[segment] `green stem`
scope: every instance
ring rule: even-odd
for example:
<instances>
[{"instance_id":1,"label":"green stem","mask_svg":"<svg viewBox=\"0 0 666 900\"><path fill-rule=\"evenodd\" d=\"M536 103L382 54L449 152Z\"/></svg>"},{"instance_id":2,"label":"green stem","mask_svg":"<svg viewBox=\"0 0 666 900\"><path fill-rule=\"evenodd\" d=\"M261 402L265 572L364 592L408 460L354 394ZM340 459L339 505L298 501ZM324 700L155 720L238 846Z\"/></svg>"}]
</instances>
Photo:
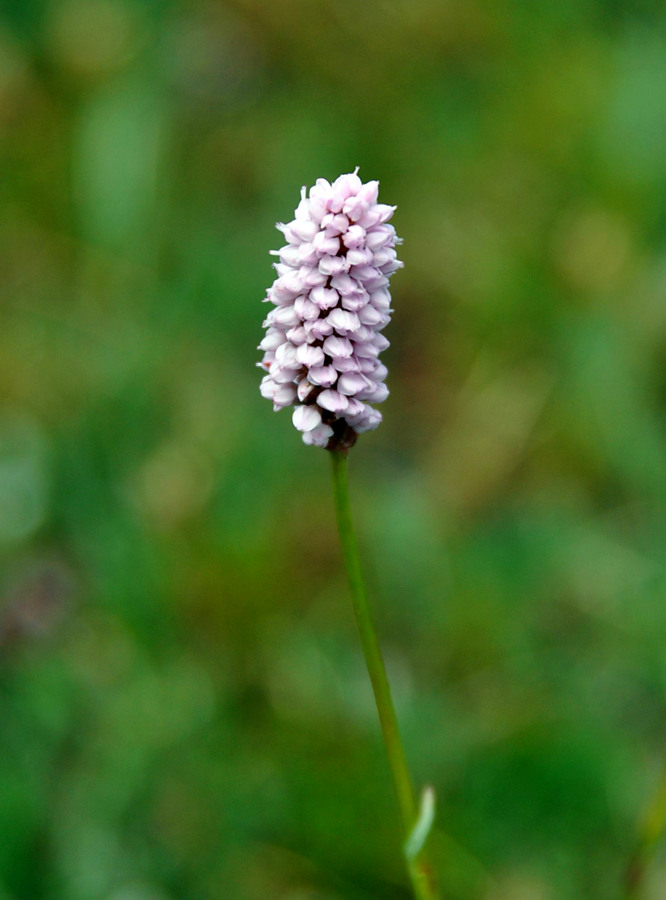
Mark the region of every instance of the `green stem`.
<instances>
[{"instance_id":1,"label":"green stem","mask_svg":"<svg viewBox=\"0 0 666 900\"><path fill-rule=\"evenodd\" d=\"M412 781L408 768L383 659L366 592L352 519L347 476L347 455L343 452L332 450L331 454L334 496L338 527L357 625L368 671L372 685L390 770L397 795L403 824L405 840L410 836L417 818L417 807ZM413 861L407 860L409 873L416 898L420 900L436 900L437 896L430 867L422 851Z\"/></svg>"}]
</instances>

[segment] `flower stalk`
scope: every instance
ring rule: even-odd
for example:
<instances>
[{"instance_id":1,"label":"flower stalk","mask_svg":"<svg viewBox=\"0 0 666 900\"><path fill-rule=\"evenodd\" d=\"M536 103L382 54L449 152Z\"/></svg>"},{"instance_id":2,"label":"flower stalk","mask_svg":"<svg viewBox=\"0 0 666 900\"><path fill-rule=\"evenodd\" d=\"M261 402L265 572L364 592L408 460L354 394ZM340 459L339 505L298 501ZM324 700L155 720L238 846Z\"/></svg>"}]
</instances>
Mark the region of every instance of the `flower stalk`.
<instances>
[{"instance_id":1,"label":"flower stalk","mask_svg":"<svg viewBox=\"0 0 666 900\"><path fill-rule=\"evenodd\" d=\"M373 691L390 770L398 800L404 832L406 861L415 896L419 900L436 900L437 896L431 868L422 849L413 856L407 849L419 817L414 790L401 738L386 671L366 591L351 513L347 473L347 453L339 450L331 450L333 489L338 528L357 626Z\"/></svg>"},{"instance_id":2,"label":"flower stalk","mask_svg":"<svg viewBox=\"0 0 666 900\"><path fill-rule=\"evenodd\" d=\"M264 322L266 333L258 348L265 352L259 365L265 373L260 388L262 395L273 402L274 411L293 406L292 421L306 444L327 449L331 455L337 521L356 620L379 716L383 738L403 822L405 858L416 900L436 900L433 878L423 850L434 816L434 791L427 787L417 808L382 655L367 598L351 516L346 467L347 455L360 433L376 429L383 416L374 406L388 397L387 370L377 357L390 344L382 332L392 316L389 277L404 264L397 259L395 247L401 242L389 221L396 207L378 203L378 181L362 182L356 171L340 176L332 183L320 178L309 191L304 187L292 222L277 225L288 243L277 251L276 278L265 299L273 305Z\"/></svg>"}]
</instances>

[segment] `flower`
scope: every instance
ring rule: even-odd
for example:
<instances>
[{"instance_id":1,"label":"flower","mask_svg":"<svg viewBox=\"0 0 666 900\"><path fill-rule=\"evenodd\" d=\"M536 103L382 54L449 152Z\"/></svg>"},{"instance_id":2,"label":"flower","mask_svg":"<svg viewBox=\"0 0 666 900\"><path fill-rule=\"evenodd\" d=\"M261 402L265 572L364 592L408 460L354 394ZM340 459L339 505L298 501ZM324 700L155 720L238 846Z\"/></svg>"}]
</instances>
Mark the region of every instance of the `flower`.
<instances>
[{"instance_id":1,"label":"flower","mask_svg":"<svg viewBox=\"0 0 666 900\"><path fill-rule=\"evenodd\" d=\"M266 301L275 305L263 323L267 333L258 348L265 353L260 365L266 372L261 384L261 394L272 401L275 410L294 405L292 420L306 444L335 449L346 449L354 443L358 434L378 427L382 414L372 406L389 396L384 381L388 371L377 357L390 344L381 332L390 319L389 276L403 265L396 257L395 245L400 242L392 225L387 224L396 207L377 203L378 181L362 183L356 172L339 176L332 184L320 178L307 194L304 186L293 222L277 225L288 243L273 255L280 257L275 266L277 277L267 294Z\"/></svg>"}]
</instances>

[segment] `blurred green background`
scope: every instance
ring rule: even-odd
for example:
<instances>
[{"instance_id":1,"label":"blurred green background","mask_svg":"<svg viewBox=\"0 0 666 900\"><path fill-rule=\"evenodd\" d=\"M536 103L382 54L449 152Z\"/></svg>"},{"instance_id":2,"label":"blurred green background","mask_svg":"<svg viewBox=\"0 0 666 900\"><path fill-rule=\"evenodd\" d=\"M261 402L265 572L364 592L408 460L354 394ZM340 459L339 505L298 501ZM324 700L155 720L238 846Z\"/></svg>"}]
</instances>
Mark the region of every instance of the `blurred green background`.
<instances>
[{"instance_id":1,"label":"blurred green background","mask_svg":"<svg viewBox=\"0 0 666 900\"><path fill-rule=\"evenodd\" d=\"M406 900L398 820L351 612L335 534L326 453L303 446L286 413L275 416L258 392L262 298L273 277L268 250L282 243L273 223L290 219L302 185L361 167L361 177L381 179L381 201L395 204L405 270L396 274L385 423L358 442L351 459L353 501L408 752L418 782L436 785L442 834L435 840L446 900L614 899L638 820L660 778L666 746L666 15L661 2L585 0L432 0L168 2L164 0L16 0L3 3L0 37L0 900ZM645 897L666 898L666 856L656 859Z\"/></svg>"}]
</instances>

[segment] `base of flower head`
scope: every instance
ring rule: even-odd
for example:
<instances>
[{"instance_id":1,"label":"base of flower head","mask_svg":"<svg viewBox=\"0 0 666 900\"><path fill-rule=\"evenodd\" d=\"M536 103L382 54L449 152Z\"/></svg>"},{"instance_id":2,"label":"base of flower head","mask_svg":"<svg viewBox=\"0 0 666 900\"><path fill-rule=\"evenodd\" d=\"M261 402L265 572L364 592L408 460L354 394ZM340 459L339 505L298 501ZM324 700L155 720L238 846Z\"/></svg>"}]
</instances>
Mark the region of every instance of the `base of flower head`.
<instances>
[{"instance_id":1,"label":"base of flower head","mask_svg":"<svg viewBox=\"0 0 666 900\"><path fill-rule=\"evenodd\" d=\"M333 435L326 445L326 449L333 452L338 452L346 455L356 442L359 434L343 419L339 419L331 426L333 429Z\"/></svg>"}]
</instances>

